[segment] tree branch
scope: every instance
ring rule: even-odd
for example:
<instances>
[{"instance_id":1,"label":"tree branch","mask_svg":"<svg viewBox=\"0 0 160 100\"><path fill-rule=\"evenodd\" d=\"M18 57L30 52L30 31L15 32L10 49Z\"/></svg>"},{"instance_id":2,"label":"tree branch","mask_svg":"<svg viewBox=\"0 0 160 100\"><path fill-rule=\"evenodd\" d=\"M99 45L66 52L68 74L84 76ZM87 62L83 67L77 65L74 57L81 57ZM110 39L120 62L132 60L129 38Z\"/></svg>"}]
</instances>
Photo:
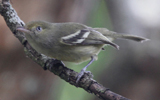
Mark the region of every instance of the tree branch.
<instances>
[{"instance_id":1,"label":"tree branch","mask_svg":"<svg viewBox=\"0 0 160 100\"><path fill-rule=\"evenodd\" d=\"M18 32L16 29L17 26L24 26L25 24L18 16L16 12L12 7L12 6L9 1L10 0L2 0L0 3L0 13L3 17L6 22L7 25L13 33L19 40L24 46L24 50L27 56L30 58L42 67L43 69L48 70L52 72L56 75L57 75L64 80L72 85L76 86L77 87L83 88L85 90L90 93L93 93L100 98L104 100L130 100L126 98L111 91L100 84L94 80L92 78L90 74L89 73L85 73L85 74L81 79L77 85L76 81L76 77L78 74L78 73L64 66L62 62L58 60L54 59L51 59L51 58L41 54L34 50L27 41L24 34L22 32Z\"/></svg>"}]
</instances>

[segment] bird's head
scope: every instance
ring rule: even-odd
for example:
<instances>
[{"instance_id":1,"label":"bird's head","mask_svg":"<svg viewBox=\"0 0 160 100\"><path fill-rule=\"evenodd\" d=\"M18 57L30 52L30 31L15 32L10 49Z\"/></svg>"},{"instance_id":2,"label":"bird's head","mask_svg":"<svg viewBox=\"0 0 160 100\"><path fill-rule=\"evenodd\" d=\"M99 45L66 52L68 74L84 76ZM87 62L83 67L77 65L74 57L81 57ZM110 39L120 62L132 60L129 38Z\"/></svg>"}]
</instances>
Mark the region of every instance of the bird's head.
<instances>
[{"instance_id":1,"label":"bird's head","mask_svg":"<svg viewBox=\"0 0 160 100\"><path fill-rule=\"evenodd\" d=\"M37 37L37 36L46 34L49 29L51 25L52 24L44 21L32 21L28 23L23 27L17 27L17 30L25 33L26 37L31 36L33 39L33 37Z\"/></svg>"}]
</instances>

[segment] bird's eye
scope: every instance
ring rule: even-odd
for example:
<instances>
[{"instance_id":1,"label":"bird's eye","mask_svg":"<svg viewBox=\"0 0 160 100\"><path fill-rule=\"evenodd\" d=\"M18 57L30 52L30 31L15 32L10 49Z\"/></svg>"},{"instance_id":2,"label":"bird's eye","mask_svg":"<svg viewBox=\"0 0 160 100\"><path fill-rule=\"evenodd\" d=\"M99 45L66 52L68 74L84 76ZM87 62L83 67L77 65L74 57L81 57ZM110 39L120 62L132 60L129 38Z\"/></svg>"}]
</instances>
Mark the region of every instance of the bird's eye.
<instances>
[{"instance_id":1,"label":"bird's eye","mask_svg":"<svg viewBox=\"0 0 160 100\"><path fill-rule=\"evenodd\" d=\"M42 31L42 27L41 26L37 26L36 29L38 31Z\"/></svg>"}]
</instances>

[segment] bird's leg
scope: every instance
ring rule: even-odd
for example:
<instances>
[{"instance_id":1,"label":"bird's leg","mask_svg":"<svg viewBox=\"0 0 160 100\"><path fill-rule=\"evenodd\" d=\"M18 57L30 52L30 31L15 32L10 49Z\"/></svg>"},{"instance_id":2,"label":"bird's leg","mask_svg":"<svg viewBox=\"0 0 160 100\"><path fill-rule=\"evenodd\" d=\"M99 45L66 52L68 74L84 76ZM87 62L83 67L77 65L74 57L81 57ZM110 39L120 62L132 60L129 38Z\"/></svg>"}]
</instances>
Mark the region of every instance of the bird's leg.
<instances>
[{"instance_id":1,"label":"bird's leg","mask_svg":"<svg viewBox=\"0 0 160 100\"><path fill-rule=\"evenodd\" d=\"M86 71L86 70L90 64L91 65L95 60L95 57L92 56L90 62L82 69L80 73L78 73L76 83L78 83L80 79L84 74L85 72L89 72L91 71Z\"/></svg>"}]
</instances>

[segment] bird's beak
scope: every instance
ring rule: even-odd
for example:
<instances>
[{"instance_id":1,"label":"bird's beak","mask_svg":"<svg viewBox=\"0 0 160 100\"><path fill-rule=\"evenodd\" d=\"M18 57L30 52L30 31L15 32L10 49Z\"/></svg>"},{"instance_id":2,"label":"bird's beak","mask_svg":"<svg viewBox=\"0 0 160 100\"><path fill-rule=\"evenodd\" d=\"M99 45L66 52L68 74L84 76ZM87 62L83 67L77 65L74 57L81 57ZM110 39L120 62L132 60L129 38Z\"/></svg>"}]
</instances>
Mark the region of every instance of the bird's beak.
<instances>
[{"instance_id":1,"label":"bird's beak","mask_svg":"<svg viewBox=\"0 0 160 100\"><path fill-rule=\"evenodd\" d=\"M17 27L17 30L21 32L28 33L30 33L30 31L26 29L24 28L26 27Z\"/></svg>"}]
</instances>

